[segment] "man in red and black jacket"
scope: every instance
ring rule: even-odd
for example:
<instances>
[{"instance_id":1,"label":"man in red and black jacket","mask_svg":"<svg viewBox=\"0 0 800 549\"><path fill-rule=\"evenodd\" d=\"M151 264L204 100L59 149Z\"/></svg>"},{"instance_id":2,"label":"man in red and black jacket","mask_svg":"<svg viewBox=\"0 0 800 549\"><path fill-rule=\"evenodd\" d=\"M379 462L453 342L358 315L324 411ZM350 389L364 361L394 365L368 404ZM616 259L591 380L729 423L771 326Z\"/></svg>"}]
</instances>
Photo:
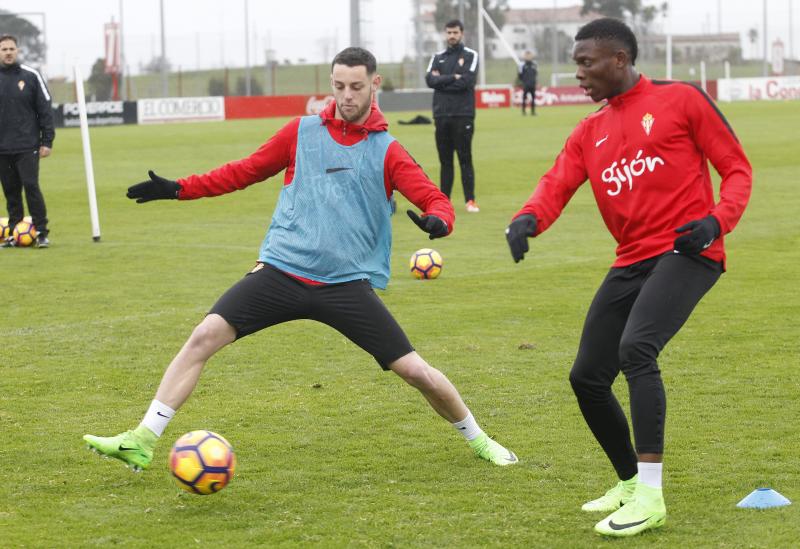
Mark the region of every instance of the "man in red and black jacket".
<instances>
[{"instance_id":1,"label":"man in red and black jacket","mask_svg":"<svg viewBox=\"0 0 800 549\"><path fill-rule=\"evenodd\" d=\"M579 29L573 53L580 87L595 101L607 100L607 104L578 124L551 168L541 179L534 192L506 230L513 258L518 263L529 249L527 239L543 232L553 224L579 186L589 180L603 220L618 244L615 261L589 308L570 380L584 418L617 472L620 482L603 496L584 505L582 510L612 513L594 527L604 535L626 536L663 525L666 515L661 486L665 409L665 393L657 361L660 351L682 326L698 302L725 270L724 236L735 228L749 199L752 181L751 167L734 132L710 98L700 89L687 83L650 80L636 71L637 41L628 26L614 19L598 19ZM631 443L627 418L610 388L621 370L629 385L635 448ZM715 202L708 162L721 174L720 199Z\"/></svg>"}]
</instances>

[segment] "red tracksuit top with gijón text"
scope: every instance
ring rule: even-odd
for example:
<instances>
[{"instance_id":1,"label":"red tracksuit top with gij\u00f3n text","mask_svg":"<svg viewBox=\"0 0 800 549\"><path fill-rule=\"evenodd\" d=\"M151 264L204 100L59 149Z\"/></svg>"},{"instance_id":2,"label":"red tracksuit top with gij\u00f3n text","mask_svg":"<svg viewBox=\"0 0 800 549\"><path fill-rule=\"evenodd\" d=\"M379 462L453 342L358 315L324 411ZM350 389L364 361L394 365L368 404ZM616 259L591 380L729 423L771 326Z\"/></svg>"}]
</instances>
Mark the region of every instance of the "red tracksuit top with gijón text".
<instances>
[{"instance_id":1,"label":"red tracksuit top with gij\u00f3n text","mask_svg":"<svg viewBox=\"0 0 800 549\"><path fill-rule=\"evenodd\" d=\"M742 215L751 193L752 179L751 167L733 130L709 96L692 84L674 81L652 81L642 75L636 85L626 92L610 99L606 105L580 122L570 135L551 169L542 177L530 198L516 215L531 214L537 218L537 235L553 224L577 189L588 179L605 224L617 242L615 267L623 267L673 250L677 227L712 214L720 224L721 234L701 255L725 264L724 236L734 228ZM721 177L719 202L715 200L707 161L711 162Z\"/></svg>"}]
</instances>

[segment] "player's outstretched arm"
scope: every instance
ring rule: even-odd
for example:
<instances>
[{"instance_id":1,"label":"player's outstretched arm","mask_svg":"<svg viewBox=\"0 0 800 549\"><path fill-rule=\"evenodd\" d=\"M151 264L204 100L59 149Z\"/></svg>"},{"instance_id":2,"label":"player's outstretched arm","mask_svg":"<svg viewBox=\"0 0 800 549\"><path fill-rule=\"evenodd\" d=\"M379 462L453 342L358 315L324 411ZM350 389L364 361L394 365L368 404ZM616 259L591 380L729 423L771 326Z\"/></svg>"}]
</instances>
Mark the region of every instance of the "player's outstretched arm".
<instances>
[{"instance_id":1,"label":"player's outstretched arm","mask_svg":"<svg viewBox=\"0 0 800 549\"><path fill-rule=\"evenodd\" d=\"M136 199L136 203L142 203L154 200L165 199L177 199L182 186L175 181L166 179L157 175L150 169L148 172L150 180L139 183L129 187L126 196L131 199Z\"/></svg>"},{"instance_id":2,"label":"player's outstretched arm","mask_svg":"<svg viewBox=\"0 0 800 549\"><path fill-rule=\"evenodd\" d=\"M406 211L410 218L420 229L429 234L429 239L441 238L448 235L448 228L446 222L434 215L424 215L420 217L417 213L410 209Z\"/></svg>"},{"instance_id":3,"label":"player's outstretched arm","mask_svg":"<svg viewBox=\"0 0 800 549\"><path fill-rule=\"evenodd\" d=\"M529 250L528 238L536 235L537 222L535 216L528 214L523 214L514 219L505 231L506 236L510 249L513 258L516 263L524 259L524 256Z\"/></svg>"}]
</instances>

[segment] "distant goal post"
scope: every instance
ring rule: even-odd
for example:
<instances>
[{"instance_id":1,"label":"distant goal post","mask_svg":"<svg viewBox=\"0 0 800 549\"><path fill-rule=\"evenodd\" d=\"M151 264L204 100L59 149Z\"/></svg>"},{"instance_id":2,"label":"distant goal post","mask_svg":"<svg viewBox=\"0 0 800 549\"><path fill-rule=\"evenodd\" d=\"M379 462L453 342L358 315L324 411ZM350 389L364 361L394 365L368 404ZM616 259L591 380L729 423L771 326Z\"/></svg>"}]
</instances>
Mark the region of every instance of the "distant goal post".
<instances>
[{"instance_id":1,"label":"distant goal post","mask_svg":"<svg viewBox=\"0 0 800 549\"><path fill-rule=\"evenodd\" d=\"M551 87L558 87L561 80L568 80L571 85L575 85L576 80L574 71L570 72L555 72L551 74Z\"/></svg>"}]
</instances>

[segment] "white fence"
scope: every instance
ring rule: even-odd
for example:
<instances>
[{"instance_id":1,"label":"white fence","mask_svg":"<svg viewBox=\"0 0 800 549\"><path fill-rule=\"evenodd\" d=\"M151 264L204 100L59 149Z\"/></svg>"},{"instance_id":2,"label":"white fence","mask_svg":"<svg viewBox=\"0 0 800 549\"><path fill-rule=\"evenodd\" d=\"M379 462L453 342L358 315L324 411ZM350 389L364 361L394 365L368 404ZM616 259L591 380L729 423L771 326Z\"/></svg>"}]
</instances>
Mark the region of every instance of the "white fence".
<instances>
[{"instance_id":1,"label":"white fence","mask_svg":"<svg viewBox=\"0 0 800 549\"><path fill-rule=\"evenodd\" d=\"M766 100L771 101L800 100L800 76L783 77L741 78L718 80L717 97L719 101L759 101Z\"/></svg>"}]
</instances>

